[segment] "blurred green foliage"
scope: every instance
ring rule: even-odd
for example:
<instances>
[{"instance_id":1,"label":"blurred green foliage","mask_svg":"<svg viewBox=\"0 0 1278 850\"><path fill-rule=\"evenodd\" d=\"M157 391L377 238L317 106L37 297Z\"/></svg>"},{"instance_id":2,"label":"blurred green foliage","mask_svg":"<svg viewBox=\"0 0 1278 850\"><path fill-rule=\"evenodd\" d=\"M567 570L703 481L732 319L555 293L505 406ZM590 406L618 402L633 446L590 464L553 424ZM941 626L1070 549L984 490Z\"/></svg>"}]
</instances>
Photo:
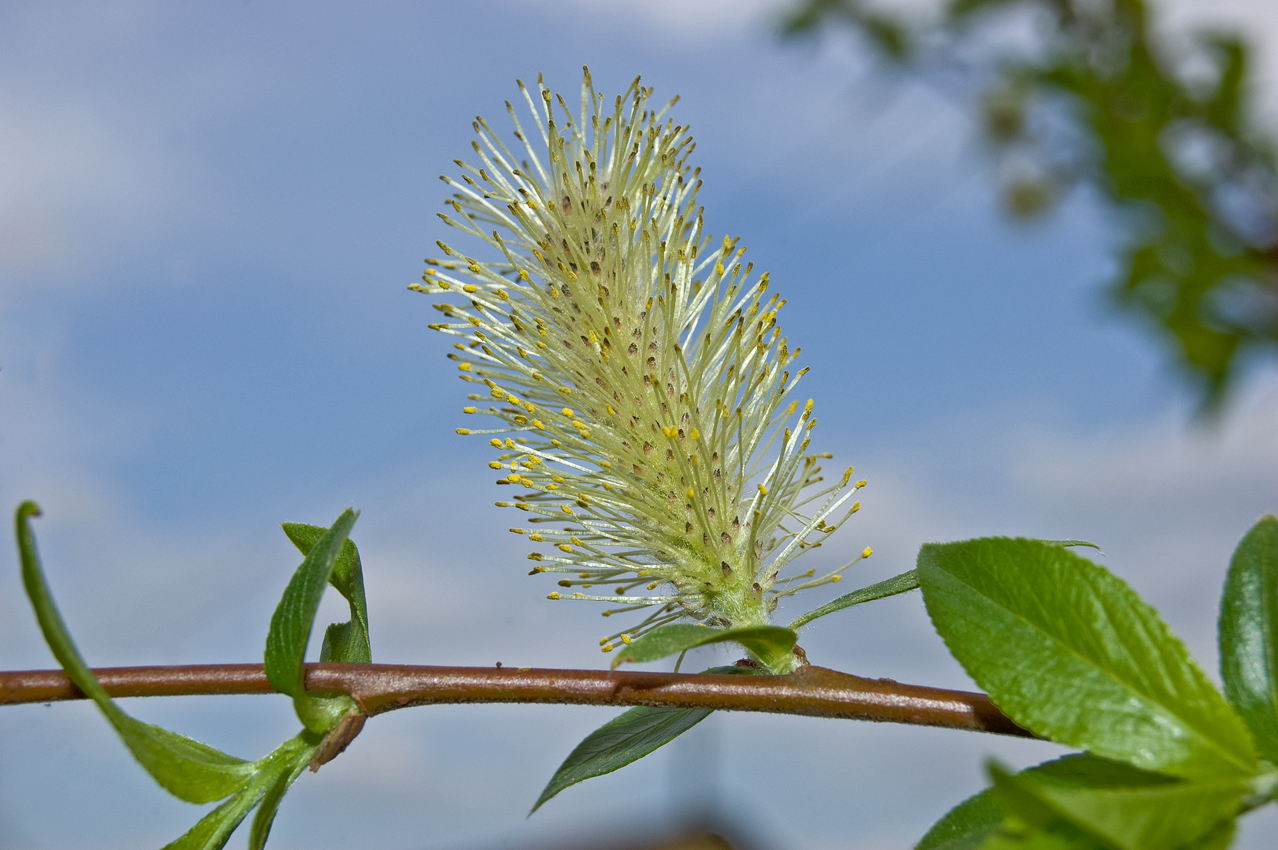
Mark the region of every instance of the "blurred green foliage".
<instances>
[{"instance_id":1,"label":"blurred green foliage","mask_svg":"<svg viewBox=\"0 0 1278 850\"><path fill-rule=\"evenodd\" d=\"M1249 50L1241 36L1214 31L1194 31L1175 43L1151 27L1151 13L1144 0L949 0L939 18L920 22L892 12L891 0L871 6L860 0L807 0L791 10L784 26L791 35L838 27L857 31L894 66L922 75L948 74L961 81L976 78L985 139L998 160L1006 205L1012 214L1026 219L1045 213L1079 182L1091 183L1116 210L1123 234L1118 273L1109 290L1112 301L1164 339L1179 370L1199 393L1206 412L1219 410L1248 353L1278 350L1278 162L1273 141L1257 128L1248 80Z\"/></svg>"}]
</instances>

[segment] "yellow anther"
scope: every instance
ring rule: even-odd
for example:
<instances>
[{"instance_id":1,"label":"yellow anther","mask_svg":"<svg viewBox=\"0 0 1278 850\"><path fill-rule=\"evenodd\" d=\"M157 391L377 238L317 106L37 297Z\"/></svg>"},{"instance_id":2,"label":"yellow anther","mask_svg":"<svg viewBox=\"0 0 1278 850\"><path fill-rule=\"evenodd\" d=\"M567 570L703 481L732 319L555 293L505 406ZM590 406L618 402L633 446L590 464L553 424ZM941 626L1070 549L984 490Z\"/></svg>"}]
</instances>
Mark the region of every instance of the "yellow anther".
<instances>
[{"instance_id":1,"label":"yellow anther","mask_svg":"<svg viewBox=\"0 0 1278 850\"><path fill-rule=\"evenodd\" d=\"M559 489L559 484L547 484L545 488L546 490L553 491Z\"/></svg>"},{"instance_id":2,"label":"yellow anther","mask_svg":"<svg viewBox=\"0 0 1278 850\"><path fill-rule=\"evenodd\" d=\"M507 402L517 405L521 405L520 401L517 397L512 394L506 393L504 397Z\"/></svg>"},{"instance_id":3,"label":"yellow anther","mask_svg":"<svg viewBox=\"0 0 1278 850\"><path fill-rule=\"evenodd\" d=\"M699 440L700 435L698 430L696 428L692 428L688 435L691 440Z\"/></svg>"},{"instance_id":4,"label":"yellow anther","mask_svg":"<svg viewBox=\"0 0 1278 850\"><path fill-rule=\"evenodd\" d=\"M570 539L571 543L575 545L580 546L584 545L580 539L573 535Z\"/></svg>"},{"instance_id":5,"label":"yellow anther","mask_svg":"<svg viewBox=\"0 0 1278 850\"><path fill-rule=\"evenodd\" d=\"M463 287L463 291L467 293L473 293L478 291L479 287L473 284L464 284ZM479 268L476 266L471 266L470 269L472 271L479 271Z\"/></svg>"},{"instance_id":6,"label":"yellow anther","mask_svg":"<svg viewBox=\"0 0 1278 850\"><path fill-rule=\"evenodd\" d=\"M437 281L437 282L441 289L448 290L451 288L451 284L448 281L442 280Z\"/></svg>"},{"instance_id":7,"label":"yellow anther","mask_svg":"<svg viewBox=\"0 0 1278 850\"><path fill-rule=\"evenodd\" d=\"M647 590L655 590L659 586L659 582L653 582L647 586Z\"/></svg>"},{"instance_id":8,"label":"yellow anther","mask_svg":"<svg viewBox=\"0 0 1278 850\"><path fill-rule=\"evenodd\" d=\"M513 450L517 448L514 440L510 438L506 438L504 441L505 448Z\"/></svg>"},{"instance_id":9,"label":"yellow anther","mask_svg":"<svg viewBox=\"0 0 1278 850\"><path fill-rule=\"evenodd\" d=\"M542 554L538 552L531 552L527 557L528 560L539 561L543 558Z\"/></svg>"},{"instance_id":10,"label":"yellow anther","mask_svg":"<svg viewBox=\"0 0 1278 850\"><path fill-rule=\"evenodd\" d=\"M663 431L664 435L668 438L676 438L678 431L678 429L674 427L663 427Z\"/></svg>"},{"instance_id":11,"label":"yellow anther","mask_svg":"<svg viewBox=\"0 0 1278 850\"><path fill-rule=\"evenodd\" d=\"M531 423L533 427L539 430L545 430L545 427L543 423L536 419L532 419Z\"/></svg>"},{"instance_id":12,"label":"yellow anther","mask_svg":"<svg viewBox=\"0 0 1278 850\"><path fill-rule=\"evenodd\" d=\"M686 491L687 498L691 499L695 499L695 490L689 486Z\"/></svg>"},{"instance_id":13,"label":"yellow anther","mask_svg":"<svg viewBox=\"0 0 1278 850\"><path fill-rule=\"evenodd\" d=\"M552 592L547 595L547 599L553 600L557 600L561 598L560 594L557 592Z\"/></svg>"},{"instance_id":14,"label":"yellow anther","mask_svg":"<svg viewBox=\"0 0 1278 850\"><path fill-rule=\"evenodd\" d=\"M477 408L472 406L468 406L463 408L463 413L469 414L473 414L477 412Z\"/></svg>"},{"instance_id":15,"label":"yellow anther","mask_svg":"<svg viewBox=\"0 0 1278 850\"><path fill-rule=\"evenodd\" d=\"M506 479L512 483L518 483L520 480L520 476L512 472Z\"/></svg>"},{"instance_id":16,"label":"yellow anther","mask_svg":"<svg viewBox=\"0 0 1278 850\"><path fill-rule=\"evenodd\" d=\"M842 580L843 576L841 575L835 575L830 579L834 582L837 582Z\"/></svg>"},{"instance_id":17,"label":"yellow anther","mask_svg":"<svg viewBox=\"0 0 1278 850\"><path fill-rule=\"evenodd\" d=\"M862 553L862 558L867 558L869 557L874 553L870 547L866 547Z\"/></svg>"},{"instance_id":18,"label":"yellow anther","mask_svg":"<svg viewBox=\"0 0 1278 850\"><path fill-rule=\"evenodd\" d=\"M609 415L616 416L616 410L610 405L606 405L606 409Z\"/></svg>"},{"instance_id":19,"label":"yellow anther","mask_svg":"<svg viewBox=\"0 0 1278 850\"><path fill-rule=\"evenodd\" d=\"M599 644L601 647L607 644L609 640L607 637L600 639Z\"/></svg>"},{"instance_id":20,"label":"yellow anther","mask_svg":"<svg viewBox=\"0 0 1278 850\"><path fill-rule=\"evenodd\" d=\"M557 548L564 552L568 553L572 553L573 551L570 545L566 544L559 544Z\"/></svg>"},{"instance_id":21,"label":"yellow anther","mask_svg":"<svg viewBox=\"0 0 1278 850\"><path fill-rule=\"evenodd\" d=\"M552 446L556 448L562 448L562 442L556 439L552 439L551 442Z\"/></svg>"},{"instance_id":22,"label":"yellow anther","mask_svg":"<svg viewBox=\"0 0 1278 850\"><path fill-rule=\"evenodd\" d=\"M768 492L767 487L762 484L758 484L758 489L761 494L766 496Z\"/></svg>"},{"instance_id":23,"label":"yellow anther","mask_svg":"<svg viewBox=\"0 0 1278 850\"><path fill-rule=\"evenodd\" d=\"M493 504L498 507L505 507L509 506L509 502L498 501Z\"/></svg>"},{"instance_id":24,"label":"yellow anther","mask_svg":"<svg viewBox=\"0 0 1278 850\"><path fill-rule=\"evenodd\" d=\"M860 509L860 505L859 501L853 504L849 511L850 514L858 512Z\"/></svg>"},{"instance_id":25,"label":"yellow anther","mask_svg":"<svg viewBox=\"0 0 1278 850\"><path fill-rule=\"evenodd\" d=\"M457 428L455 433L462 435L468 435L470 432L470 430L465 428Z\"/></svg>"},{"instance_id":26,"label":"yellow anther","mask_svg":"<svg viewBox=\"0 0 1278 850\"><path fill-rule=\"evenodd\" d=\"M556 475L552 475L551 478L555 483L563 484L564 480L561 476Z\"/></svg>"},{"instance_id":27,"label":"yellow anther","mask_svg":"<svg viewBox=\"0 0 1278 850\"><path fill-rule=\"evenodd\" d=\"M501 448L502 444L501 440L493 437L490 441L490 445L496 448Z\"/></svg>"},{"instance_id":28,"label":"yellow anther","mask_svg":"<svg viewBox=\"0 0 1278 850\"><path fill-rule=\"evenodd\" d=\"M573 427L580 429L583 429L587 427L585 423L578 419L574 419L572 423Z\"/></svg>"},{"instance_id":29,"label":"yellow anther","mask_svg":"<svg viewBox=\"0 0 1278 850\"><path fill-rule=\"evenodd\" d=\"M494 291L497 296L500 300L508 300L509 296L504 290L499 289Z\"/></svg>"},{"instance_id":30,"label":"yellow anther","mask_svg":"<svg viewBox=\"0 0 1278 850\"><path fill-rule=\"evenodd\" d=\"M562 505L561 510L565 513L570 515L574 515L573 511L570 506Z\"/></svg>"},{"instance_id":31,"label":"yellow anther","mask_svg":"<svg viewBox=\"0 0 1278 850\"><path fill-rule=\"evenodd\" d=\"M493 469L502 469L502 464L497 461L492 461L487 465Z\"/></svg>"},{"instance_id":32,"label":"yellow anther","mask_svg":"<svg viewBox=\"0 0 1278 850\"><path fill-rule=\"evenodd\" d=\"M530 282L530 278L526 271L520 270L518 275L519 279L526 282Z\"/></svg>"},{"instance_id":33,"label":"yellow anther","mask_svg":"<svg viewBox=\"0 0 1278 850\"><path fill-rule=\"evenodd\" d=\"M850 480L854 467L850 467L843 473L842 482L842 486L846 486Z\"/></svg>"},{"instance_id":34,"label":"yellow anther","mask_svg":"<svg viewBox=\"0 0 1278 850\"><path fill-rule=\"evenodd\" d=\"M544 538L538 533L529 534L529 540L536 542L541 542Z\"/></svg>"},{"instance_id":35,"label":"yellow anther","mask_svg":"<svg viewBox=\"0 0 1278 850\"><path fill-rule=\"evenodd\" d=\"M602 652L606 653L610 652L614 649L613 645L609 643L604 645L601 649Z\"/></svg>"},{"instance_id":36,"label":"yellow anther","mask_svg":"<svg viewBox=\"0 0 1278 850\"><path fill-rule=\"evenodd\" d=\"M458 365L459 370L464 371L472 371L472 366L468 363L463 362Z\"/></svg>"},{"instance_id":37,"label":"yellow anther","mask_svg":"<svg viewBox=\"0 0 1278 850\"><path fill-rule=\"evenodd\" d=\"M585 595L579 592L572 594L572 598L576 599L580 599L585 598ZM586 586L589 587L589 585Z\"/></svg>"},{"instance_id":38,"label":"yellow anther","mask_svg":"<svg viewBox=\"0 0 1278 850\"><path fill-rule=\"evenodd\" d=\"M621 639L625 645L630 645L632 641L631 637L627 634L622 634Z\"/></svg>"},{"instance_id":39,"label":"yellow anther","mask_svg":"<svg viewBox=\"0 0 1278 850\"><path fill-rule=\"evenodd\" d=\"M868 482L863 479L857 482L854 489L859 489L867 485Z\"/></svg>"}]
</instances>

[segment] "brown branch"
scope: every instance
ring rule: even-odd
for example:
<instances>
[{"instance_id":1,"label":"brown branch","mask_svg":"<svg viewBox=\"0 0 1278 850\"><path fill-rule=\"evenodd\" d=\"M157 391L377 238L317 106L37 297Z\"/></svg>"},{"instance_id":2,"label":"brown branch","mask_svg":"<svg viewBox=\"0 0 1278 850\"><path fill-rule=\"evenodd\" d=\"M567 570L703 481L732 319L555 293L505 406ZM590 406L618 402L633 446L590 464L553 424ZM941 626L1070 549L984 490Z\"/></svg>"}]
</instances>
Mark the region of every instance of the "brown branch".
<instances>
[{"instance_id":1,"label":"brown branch","mask_svg":"<svg viewBox=\"0 0 1278 850\"><path fill-rule=\"evenodd\" d=\"M486 668L324 663L307 665L306 683L308 690L349 693L369 716L408 706L451 703L546 703L627 706L639 705L782 713L954 728L1034 738L1006 716L983 694L901 684L889 679L867 679L811 665L786 676L756 676L514 668ZM93 671L112 697L245 694L274 693L260 664L106 668ZM0 672L0 705L84 698L62 671Z\"/></svg>"}]
</instances>

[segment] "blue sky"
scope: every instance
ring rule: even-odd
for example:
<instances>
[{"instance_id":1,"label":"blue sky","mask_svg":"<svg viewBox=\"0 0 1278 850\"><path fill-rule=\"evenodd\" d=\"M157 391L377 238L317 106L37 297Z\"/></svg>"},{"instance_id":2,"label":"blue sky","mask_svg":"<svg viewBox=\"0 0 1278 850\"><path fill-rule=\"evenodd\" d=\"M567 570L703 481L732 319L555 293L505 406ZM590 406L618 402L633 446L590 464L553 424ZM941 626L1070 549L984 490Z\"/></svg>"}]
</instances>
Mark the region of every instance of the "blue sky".
<instances>
[{"instance_id":1,"label":"blue sky","mask_svg":"<svg viewBox=\"0 0 1278 850\"><path fill-rule=\"evenodd\" d=\"M358 507L376 661L600 667L598 611L547 603L499 509L480 443L454 435L463 401L426 299L405 290L447 230L435 217L478 112L500 128L517 77L573 92L587 63L601 92L620 93L637 73L694 129L709 230L738 235L789 302L780 321L813 370L804 388L819 404L818 441L870 480L857 521L839 534L828 560L871 544L876 552L856 576L869 583L908 568L920 542L993 534L1089 538L1104 546L1104 561L1160 608L1213 675L1215 604L1231 547L1258 515L1278 509L1278 367L1254 362L1228 415L1214 431L1192 425L1192 400L1167 372L1151 341L1105 311L1099 289L1110 269L1114 223L1083 194L1039 226L1012 225L997 211L990 171L960 104L910 83L885 88L856 48L839 39L783 45L769 26L776 4L714 2L242 3L16 3L0 9L0 506L34 497L46 510L36 526L50 579L81 648L97 666L257 660L270 614L297 560L278 522L330 523L346 506ZM947 732L745 715L714 717L667 753L567 792L526 821L523 816L561 758L611 712L583 707L438 707L377 718L343 757L301 781L282 808L272 846L517 847L672 822L711 797L771 847L907 848L947 808L979 788L986 755L1025 765L1054 756L1056 747ZM162 846L197 820L197 809L168 798L136 767L89 705L5 708L0 726L0 847ZM814 662L866 675L961 688L969 684L934 634L916 596L821 621L803 640ZM283 697L134 703L129 710L250 757L294 731ZM0 668L50 667L8 553L0 561ZM1278 42L1278 15L1261 0L1220 4L1183 0L1173 19L1243 21L1265 45ZM1248 821L1239 847L1260 848L1278 817ZM1273 116L1276 73L1262 63L1261 93Z\"/></svg>"}]
</instances>

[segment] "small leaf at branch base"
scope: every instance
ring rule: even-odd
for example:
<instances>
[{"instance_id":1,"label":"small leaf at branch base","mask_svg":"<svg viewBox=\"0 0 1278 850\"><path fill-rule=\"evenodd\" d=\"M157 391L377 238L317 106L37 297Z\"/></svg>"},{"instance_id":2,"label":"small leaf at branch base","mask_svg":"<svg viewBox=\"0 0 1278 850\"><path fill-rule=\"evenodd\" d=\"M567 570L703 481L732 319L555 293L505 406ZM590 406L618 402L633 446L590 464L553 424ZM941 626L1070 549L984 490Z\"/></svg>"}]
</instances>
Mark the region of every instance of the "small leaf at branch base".
<instances>
[{"instance_id":1,"label":"small leaf at branch base","mask_svg":"<svg viewBox=\"0 0 1278 850\"><path fill-rule=\"evenodd\" d=\"M675 708L638 706L623 713L590 734L577 746L558 769L530 811L530 815L564 789L587 779L610 773L651 753L693 727L712 712L708 709ZM747 667L716 667L703 672L719 674L751 674L756 672Z\"/></svg>"},{"instance_id":2,"label":"small leaf at branch base","mask_svg":"<svg viewBox=\"0 0 1278 850\"><path fill-rule=\"evenodd\" d=\"M624 662L644 662L656 660L699 646L728 641L738 642L759 658L775 658L792 652L798 637L792 629L776 626L754 626L725 630L720 630L692 624L671 624L654 629L621 650L611 665L614 669Z\"/></svg>"},{"instance_id":3,"label":"small leaf at branch base","mask_svg":"<svg viewBox=\"0 0 1278 850\"><path fill-rule=\"evenodd\" d=\"M1271 762L1278 763L1278 518L1266 515L1245 535L1233 555L1221 602L1220 635L1221 668L1226 696L1247 724L1262 755Z\"/></svg>"},{"instance_id":4,"label":"small leaf at branch base","mask_svg":"<svg viewBox=\"0 0 1278 850\"><path fill-rule=\"evenodd\" d=\"M1049 739L1152 770L1189 778L1220 778L1252 775L1257 768L1256 755L1244 724L1207 679L1157 613L1111 572L1063 548L1034 540L991 538L957 543L924 545L919 554L919 575L929 615L952 653L999 707L1021 726Z\"/></svg>"},{"instance_id":5,"label":"small leaf at branch base","mask_svg":"<svg viewBox=\"0 0 1278 850\"><path fill-rule=\"evenodd\" d=\"M844 595L799 617L789 625L790 629L795 630L818 618L842 609L860 604L885 598L913 590L919 587L917 570L911 570L904 573Z\"/></svg>"},{"instance_id":6,"label":"small leaf at branch base","mask_svg":"<svg viewBox=\"0 0 1278 850\"><path fill-rule=\"evenodd\" d=\"M245 787L255 772L256 766L180 734L135 719L118 707L100 684L78 651L57 609L43 573L29 519L39 514L38 506L26 501L17 509L16 530L24 585L47 643L72 682L97 704L136 759L161 786L179 798L194 803L206 803L221 799Z\"/></svg>"}]
</instances>

